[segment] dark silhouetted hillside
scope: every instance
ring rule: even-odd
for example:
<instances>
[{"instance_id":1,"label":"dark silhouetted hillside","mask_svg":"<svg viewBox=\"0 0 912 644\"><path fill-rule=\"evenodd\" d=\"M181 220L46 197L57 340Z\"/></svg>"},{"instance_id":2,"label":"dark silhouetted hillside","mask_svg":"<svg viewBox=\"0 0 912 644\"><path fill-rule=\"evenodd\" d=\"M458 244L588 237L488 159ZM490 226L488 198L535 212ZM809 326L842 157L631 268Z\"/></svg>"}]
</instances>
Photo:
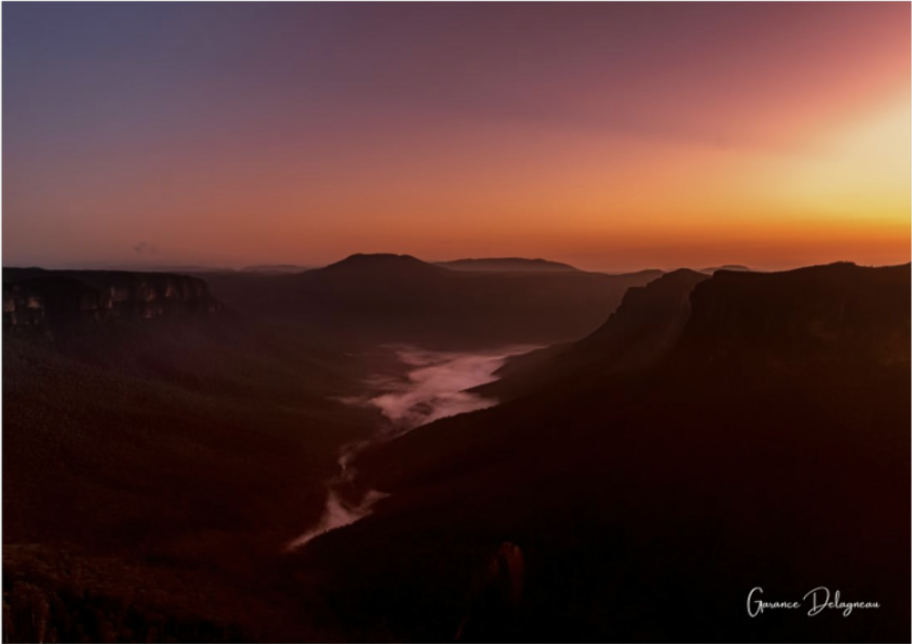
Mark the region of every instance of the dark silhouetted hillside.
<instances>
[{"instance_id":1,"label":"dark silhouetted hillside","mask_svg":"<svg viewBox=\"0 0 912 644\"><path fill-rule=\"evenodd\" d=\"M501 272L536 271L556 272L579 271L576 267L564 263L541 259L513 258L482 258L480 259L463 259L441 262L437 262L437 265L453 270Z\"/></svg>"},{"instance_id":2,"label":"dark silhouetted hillside","mask_svg":"<svg viewBox=\"0 0 912 644\"><path fill-rule=\"evenodd\" d=\"M576 342L556 345L512 358L498 373L502 379L478 389L482 393L502 398L516 397L543 387L569 382L599 382L611 375L626 374L647 368L665 355L677 342L690 316L690 295L696 285L709 277L686 269L664 275L645 286L628 288L620 306L601 327L588 336Z\"/></svg>"},{"instance_id":3,"label":"dark silhouetted hillside","mask_svg":"<svg viewBox=\"0 0 912 644\"><path fill-rule=\"evenodd\" d=\"M337 345L332 332L264 323L216 305L200 280L173 275L6 270L4 276L5 324L3 350L4 635L11 641L274 640L332 638L307 611L292 603L273 568L277 549L319 518L325 498L324 481L335 472L336 453L341 443L370 434L378 420L374 414L335 402L335 397L360 392L364 366L348 355L351 345Z\"/></svg>"},{"instance_id":4,"label":"dark silhouetted hillside","mask_svg":"<svg viewBox=\"0 0 912 644\"><path fill-rule=\"evenodd\" d=\"M699 272L705 273L711 275L718 271L752 272L753 269L743 265L731 264L724 265L699 269Z\"/></svg>"},{"instance_id":5,"label":"dark silhouetted hillside","mask_svg":"<svg viewBox=\"0 0 912 644\"><path fill-rule=\"evenodd\" d=\"M694 360L710 361L732 359L750 361L755 367L796 368L832 361L860 361L864 367L869 362L887 364L908 362L910 326L907 295L901 293L909 278L909 267L862 268L848 262L821 267L809 267L783 273L738 273L723 271L696 288L693 297L694 312L684 346Z\"/></svg>"},{"instance_id":6,"label":"dark silhouetted hillside","mask_svg":"<svg viewBox=\"0 0 912 644\"><path fill-rule=\"evenodd\" d=\"M495 408L438 421L365 453L358 463L364 485L392 493L365 520L315 540L292 564L302 571L333 570L325 596L341 605L355 639L377 619L388 625L394 638L550 641L904 641L909 639L910 369L910 268L833 265L769 274L722 272L702 281L687 271L672 275L663 287L679 295L694 285L686 324L677 331L686 304L679 297L658 297L658 285L636 292L600 331L584 341L606 361ZM777 611L752 620L745 610L749 589L761 585L770 597L794 601L821 584L840 591L843 601L879 601L881 609L807 617L804 611ZM482 573L506 542L523 564L521 601L510 609L516 574L505 568L494 579ZM621 324L640 309L663 318L642 330L662 350L654 353L637 346L637 324ZM632 354L644 368L606 379L587 377Z\"/></svg>"},{"instance_id":7,"label":"dark silhouetted hillside","mask_svg":"<svg viewBox=\"0 0 912 644\"><path fill-rule=\"evenodd\" d=\"M908 641L909 631L910 267L864 268L844 263L776 273L674 271L656 280L584 273L490 273L453 271L403 256L356 256L333 266L297 275L229 274L211 288L223 306L178 276L75 274L39 270L5 274L4 295L17 319L4 336L4 632L11 640L522 641ZM388 351L366 352L372 341L414 331L418 337L457 344L560 334L560 314L592 326L580 338L515 360L505 369L498 407L440 420L360 454L355 485L391 493L365 519L312 540L303 551L284 555L281 546L317 521L340 446L373 433L378 414L336 401L363 392L362 377L390 370ZM772 598L791 600L824 584L848 601L878 601L881 609L809 618L799 610L748 618L745 608L749 589L761 585ZM127 288L118 310L111 288Z\"/></svg>"}]
</instances>

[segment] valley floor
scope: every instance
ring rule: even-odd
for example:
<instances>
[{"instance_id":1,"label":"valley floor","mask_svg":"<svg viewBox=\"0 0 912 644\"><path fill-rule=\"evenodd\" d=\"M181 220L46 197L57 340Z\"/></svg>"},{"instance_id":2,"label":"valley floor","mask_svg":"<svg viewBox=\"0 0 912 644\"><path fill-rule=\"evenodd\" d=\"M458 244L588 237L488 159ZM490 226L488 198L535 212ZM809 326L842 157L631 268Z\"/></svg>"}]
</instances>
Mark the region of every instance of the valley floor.
<instances>
[{"instance_id":1,"label":"valley floor","mask_svg":"<svg viewBox=\"0 0 912 644\"><path fill-rule=\"evenodd\" d=\"M343 635L332 608L324 604L317 585L299 584L284 571L283 546L299 549L316 536L364 517L381 495L358 489L354 470L344 466L363 447L385 441L440 418L489 407L497 401L464 390L490 382L506 357L529 349L519 346L470 353L426 350L410 346L383 346L365 350L347 376L352 384L344 395L307 396L301 404L194 390L157 379L130 378L12 338L4 350L6 424L5 428L4 631L9 641L234 641L339 640Z\"/></svg>"}]
</instances>

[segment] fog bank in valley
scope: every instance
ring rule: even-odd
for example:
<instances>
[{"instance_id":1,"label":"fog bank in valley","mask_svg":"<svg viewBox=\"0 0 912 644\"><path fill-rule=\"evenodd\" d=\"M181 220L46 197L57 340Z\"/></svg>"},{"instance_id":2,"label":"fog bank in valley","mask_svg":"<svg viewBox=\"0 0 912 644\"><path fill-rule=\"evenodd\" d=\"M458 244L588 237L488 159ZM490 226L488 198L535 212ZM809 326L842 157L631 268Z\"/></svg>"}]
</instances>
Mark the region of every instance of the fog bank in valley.
<instances>
[{"instance_id":1,"label":"fog bank in valley","mask_svg":"<svg viewBox=\"0 0 912 644\"><path fill-rule=\"evenodd\" d=\"M347 500L340 491L350 489L357 471L349 464L359 452L377 441L386 440L442 418L487 408L497 404L497 399L480 396L467 390L498 380L495 374L508 357L534 350L534 346L514 346L492 351L467 353L430 351L412 347L396 347L395 352L399 361L408 367L404 376L374 375L367 380L368 392L365 396L345 399L346 404L377 407L388 422L377 430L375 439L348 444L342 448L339 458L339 473L327 483L328 495L324 512L317 524L290 544L289 548L298 548L325 532L350 524L370 514L373 505L387 495L373 489L357 501Z\"/></svg>"}]
</instances>

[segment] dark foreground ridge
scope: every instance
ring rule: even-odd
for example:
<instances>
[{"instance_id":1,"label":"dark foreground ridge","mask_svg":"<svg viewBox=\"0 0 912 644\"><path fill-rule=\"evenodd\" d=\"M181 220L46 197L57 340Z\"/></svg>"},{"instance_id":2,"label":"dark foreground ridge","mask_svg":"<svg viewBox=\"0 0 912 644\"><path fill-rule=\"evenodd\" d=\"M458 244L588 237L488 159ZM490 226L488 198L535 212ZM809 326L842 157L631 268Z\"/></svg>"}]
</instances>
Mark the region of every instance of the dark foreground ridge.
<instances>
[{"instance_id":1,"label":"dark foreground ridge","mask_svg":"<svg viewBox=\"0 0 912 644\"><path fill-rule=\"evenodd\" d=\"M4 288L15 314L44 316L4 330L4 633L12 641L909 641L910 267L830 265L777 273L675 271L660 277L559 273L518 274L453 271L404 256L357 256L332 267L298 274L213 274L213 292L238 296L220 308L197 278L104 272L7 271ZM325 482L336 475L342 446L362 443L382 426L378 411L341 402L364 396L364 376L392 373L387 351L374 349L367 328L391 337L430 325L448 341L485 340L535 328L553 338L569 331L561 316L572 318L575 338L509 362L500 381L484 388L503 399L498 407L443 419L360 453L351 495L371 488L388 494L366 518L316 538L289 555L284 546L317 524L327 504ZM808 617L805 611L778 611L751 619L746 596L759 585L771 600L791 601L822 585L844 600L878 602L882 608ZM479 333L481 323L500 327L499 334Z\"/></svg>"},{"instance_id":2,"label":"dark foreground ridge","mask_svg":"<svg viewBox=\"0 0 912 644\"><path fill-rule=\"evenodd\" d=\"M381 618L402 639L528 640L615 641L871 640L896 641L909 639L910 596L909 587L910 266L870 268L841 264L768 274L718 272L709 280L679 272L632 293L605 327L579 343L588 359L574 357L574 345L525 369L549 371L572 356L572 369L559 379L525 374L531 389L496 408L439 421L364 454L358 464L366 485L392 494L364 521L313 541L298 565L333 570L334 592L347 603L344 622L364 627ZM745 610L749 590L757 585L781 600L799 598L818 585L840 590L842 600L879 602L881 609L809 618L804 611L781 611L752 619ZM646 326L636 322L646 309L662 319ZM618 372L615 361L632 366Z\"/></svg>"},{"instance_id":3,"label":"dark foreground ridge","mask_svg":"<svg viewBox=\"0 0 912 644\"><path fill-rule=\"evenodd\" d=\"M332 614L314 597L305 608L290 599L274 566L281 546L318 518L325 501L324 481L336 470L335 455L342 444L368 435L379 422L375 414L341 404L337 398L356 393L365 368L351 354L357 347L340 343L331 330L275 324L217 305L201 279L174 275L118 272L4 270L5 326L3 348L3 560L4 638L11 642L152 641L328 641L336 633L315 615Z\"/></svg>"}]
</instances>

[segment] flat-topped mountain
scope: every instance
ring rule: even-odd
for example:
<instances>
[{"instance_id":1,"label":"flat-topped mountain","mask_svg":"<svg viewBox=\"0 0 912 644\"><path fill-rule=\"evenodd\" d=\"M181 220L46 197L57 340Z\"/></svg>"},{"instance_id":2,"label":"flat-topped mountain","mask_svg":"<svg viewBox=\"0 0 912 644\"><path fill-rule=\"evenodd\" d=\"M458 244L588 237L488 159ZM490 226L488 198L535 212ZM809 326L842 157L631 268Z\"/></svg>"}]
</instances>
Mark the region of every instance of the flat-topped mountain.
<instances>
[{"instance_id":1,"label":"flat-topped mountain","mask_svg":"<svg viewBox=\"0 0 912 644\"><path fill-rule=\"evenodd\" d=\"M375 254L354 254L340 261L321 268L309 271L311 277L318 276L334 276L347 275L362 279L400 279L417 278L428 275L440 277L445 272L438 266L425 262L410 255L403 255L387 253L377 253Z\"/></svg>"},{"instance_id":2,"label":"flat-topped mountain","mask_svg":"<svg viewBox=\"0 0 912 644\"><path fill-rule=\"evenodd\" d=\"M562 272L569 271L579 271L579 269L568 264L542 259L533 259L511 257L507 258L495 258L463 259L441 262L437 262L437 265L453 270L499 272L528 271Z\"/></svg>"},{"instance_id":3,"label":"flat-topped mountain","mask_svg":"<svg viewBox=\"0 0 912 644\"><path fill-rule=\"evenodd\" d=\"M657 276L653 271L620 276L580 271L505 271L453 270L406 255L384 254L356 254L329 266L292 275L216 274L203 275L219 298L240 310L289 319L305 319L349 331L353 336L378 342L394 341L454 347L487 346L512 343L541 344L578 338L590 333L616 308L628 287L646 284Z\"/></svg>"},{"instance_id":4,"label":"flat-topped mountain","mask_svg":"<svg viewBox=\"0 0 912 644\"><path fill-rule=\"evenodd\" d=\"M711 275L718 271L752 272L754 270L746 266L735 264L728 264L724 265L699 269L699 272L705 273Z\"/></svg>"}]
</instances>

